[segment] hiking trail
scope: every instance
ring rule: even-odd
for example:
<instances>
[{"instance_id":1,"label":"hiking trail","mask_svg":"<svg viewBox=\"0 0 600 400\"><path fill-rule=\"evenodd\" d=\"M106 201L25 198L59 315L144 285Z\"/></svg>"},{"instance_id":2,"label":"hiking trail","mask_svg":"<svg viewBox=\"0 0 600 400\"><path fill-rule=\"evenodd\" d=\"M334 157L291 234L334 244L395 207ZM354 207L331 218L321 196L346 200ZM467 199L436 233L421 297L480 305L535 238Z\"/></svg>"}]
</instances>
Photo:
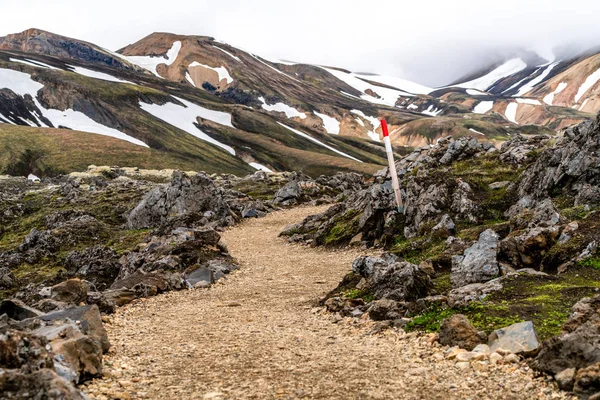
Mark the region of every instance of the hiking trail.
<instances>
[{"instance_id":1,"label":"hiking trail","mask_svg":"<svg viewBox=\"0 0 600 400\"><path fill-rule=\"evenodd\" d=\"M89 383L82 389L93 399L115 398L190 399L277 399L300 398L335 399L493 399L566 398L521 365L492 366L481 370L457 368L454 362L445 359L442 349L426 344L428 336L392 329L372 335L373 322L354 320L336 321L333 315L315 308L318 300L335 287L349 270L354 259L367 251L356 249L334 251L291 244L277 235L286 225L297 222L306 216L323 211L326 207L300 207L270 214L264 218L248 220L223 232L222 239L241 268L210 288L172 292L137 301L119 309L106 326L114 351L105 356L105 377Z\"/></svg>"}]
</instances>

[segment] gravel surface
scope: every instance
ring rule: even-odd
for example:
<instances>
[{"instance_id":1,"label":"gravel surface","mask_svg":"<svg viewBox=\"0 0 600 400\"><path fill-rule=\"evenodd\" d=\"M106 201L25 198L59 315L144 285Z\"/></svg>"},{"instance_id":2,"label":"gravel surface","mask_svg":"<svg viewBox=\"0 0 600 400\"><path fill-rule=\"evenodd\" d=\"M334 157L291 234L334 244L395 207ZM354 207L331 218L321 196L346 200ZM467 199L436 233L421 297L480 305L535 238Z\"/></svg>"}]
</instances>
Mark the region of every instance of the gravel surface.
<instances>
[{"instance_id":1,"label":"gravel surface","mask_svg":"<svg viewBox=\"0 0 600 400\"><path fill-rule=\"evenodd\" d=\"M337 284L350 269L353 259L366 252L357 250L329 251L289 244L277 235L284 226L324 209L320 207L304 207L275 213L261 219L249 220L225 232L223 239L242 268L211 288L170 293L134 302L110 317L107 326L113 349L105 359L106 377L94 381L82 389L93 399L119 398L186 399L271 399L306 398L329 399L522 399L568 398L543 378L536 378L524 364L498 365L458 365L444 357L444 348L427 342L430 336L391 329L375 334L375 324L365 320L336 318L316 306L317 301Z\"/></svg>"}]
</instances>

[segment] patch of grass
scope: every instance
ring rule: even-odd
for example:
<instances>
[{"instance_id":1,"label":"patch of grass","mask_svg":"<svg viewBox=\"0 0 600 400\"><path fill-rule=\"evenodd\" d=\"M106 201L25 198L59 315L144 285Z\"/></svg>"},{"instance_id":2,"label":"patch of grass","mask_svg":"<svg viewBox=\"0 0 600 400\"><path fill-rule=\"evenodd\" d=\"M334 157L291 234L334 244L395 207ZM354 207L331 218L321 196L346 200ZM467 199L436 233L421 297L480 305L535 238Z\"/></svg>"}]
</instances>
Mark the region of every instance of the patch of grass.
<instances>
[{"instance_id":1,"label":"patch of grass","mask_svg":"<svg viewBox=\"0 0 600 400\"><path fill-rule=\"evenodd\" d=\"M354 288L342 293L342 296L349 299L362 299L366 302L364 303L369 303L373 301L374 299L374 295L367 291Z\"/></svg>"},{"instance_id":2,"label":"patch of grass","mask_svg":"<svg viewBox=\"0 0 600 400\"><path fill-rule=\"evenodd\" d=\"M442 321L447 318L451 317L451 316L460 312L458 309L445 308L445 309L435 307L415 317L406 326L406 331L414 331L416 330L428 332L435 332L439 331Z\"/></svg>"},{"instance_id":3,"label":"patch of grass","mask_svg":"<svg viewBox=\"0 0 600 400\"><path fill-rule=\"evenodd\" d=\"M452 288L449 271L444 273L438 273L435 278L432 279L433 285L436 293L441 294L448 294Z\"/></svg>"},{"instance_id":4,"label":"patch of grass","mask_svg":"<svg viewBox=\"0 0 600 400\"><path fill-rule=\"evenodd\" d=\"M598 256L593 256L595 257L590 257L585 259L578 262L578 266L585 267L593 268L597 270L600 270L600 257Z\"/></svg>"},{"instance_id":5,"label":"patch of grass","mask_svg":"<svg viewBox=\"0 0 600 400\"><path fill-rule=\"evenodd\" d=\"M542 276L522 275L505 280L503 290L491 294L481 301L474 302L465 307L458 307L450 309L433 308L415 317L409 325L409 329L418 330L437 331L443 319L457 313L465 314L476 328L489 333L494 330L519 322L529 320L533 321L538 336L542 341L560 333L561 327L570 314L572 306L582 298L595 295L600 289L600 271L593 266L584 266L580 265L559 276ZM437 284L443 287L445 278L441 278Z\"/></svg>"},{"instance_id":6,"label":"patch of grass","mask_svg":"<svg viewBox=\"0 0 600 400\"><path fill-rule=\"evenodd\" d=\"M348 241L358 233L358 220L360 216L360 212L356 210L348 210L345 214L336 218L331 228L324 236L317 239L320 243L327 245L337 245Z\"/></svg>"},{"instance_id":7,"label":"patch of grass","mask_svg":"<svg viewBox=\"0 0 600 400\"><path fill-rule=\"evenodd\" d=\"M119 231L115 232L113 238L107 242L107 246L112 248L114 250L119 254L121 254L126 251L133 249L137 244L141 243L149 236L153 229L141 229L139 230L129 230Z\"/></svg>"},{"instance_id":8,"label":"patch of grass","mask_svg":"<svg viewBox=\"0 0 600 400\"><path fill-rule=\"evenodd\" d=\"M443 252L445 246L444 241L438 238L431 238L424 236L409 239L405 239L403 236L398 238L389 250L392 253L411 263L418 265L422 261L436 257Z\"/></svg>"}]
</instances>

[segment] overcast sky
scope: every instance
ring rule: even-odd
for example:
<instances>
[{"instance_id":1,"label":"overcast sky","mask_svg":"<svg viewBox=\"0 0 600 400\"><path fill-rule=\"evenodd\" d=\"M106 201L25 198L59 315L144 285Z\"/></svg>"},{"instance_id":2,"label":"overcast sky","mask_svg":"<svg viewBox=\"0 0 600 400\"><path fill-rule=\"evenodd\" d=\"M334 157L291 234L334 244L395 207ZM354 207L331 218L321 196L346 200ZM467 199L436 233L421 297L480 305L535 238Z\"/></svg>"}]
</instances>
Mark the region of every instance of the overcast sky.
<instances>
[{"instance_id":1,"label":"overcast sky","mask_svg":"<svg viewBox=\"0 0 600 400\"><path fill-rule=\"evenodd\" d=\"M600 1L596 0L425 0L397 1L377 0L360 1L354 0L174 0L103 0L99 1L63 0L0 0L0 36L34 27L90 41L113 50L120 48L156 31L212 36L270 59L275 58L337 66L360 72L370 72L400 76L428 85L442 85L474 70L496 54L503 54L509 49L532 49L550 59L554 46L566 48L600 46Z\"/></svg>"}]
</instances>

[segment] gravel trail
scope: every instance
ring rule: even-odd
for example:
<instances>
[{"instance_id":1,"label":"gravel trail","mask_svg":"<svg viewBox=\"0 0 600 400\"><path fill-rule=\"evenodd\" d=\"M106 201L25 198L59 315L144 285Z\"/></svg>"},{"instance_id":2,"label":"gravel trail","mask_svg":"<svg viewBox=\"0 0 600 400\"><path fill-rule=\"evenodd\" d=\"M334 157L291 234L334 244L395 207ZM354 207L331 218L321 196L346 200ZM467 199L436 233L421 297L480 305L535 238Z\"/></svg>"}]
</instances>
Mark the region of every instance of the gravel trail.
<instances>
[{"instance_id":1,"label":"gravel trail","mask_svg":"<svg viewBox=\"0 0 600 400\"><path fill-rule=\"evenodd\" d=\"M337 285L350 268L353 259L365 251L354 250L329 251L289 244L277 235L285 225L299 221L305 216L322 211L324 207L302 207L270 214L266 218L249 220L225 232L222 238L242 268L211 288L175 292L137 301L118 310L107 325L113 349L105 358L106 376L85 386L84 391L93 399L119 398L186 399L291 399L300 398L333 399L521 399L567 398L541 378L536 378L523 364L460 369L444 358L442 347L427 344L427 336L392 329L372 335L373 322L351 319L339 321L315 307L318 300Z\"/></svg>"}]
</instances>

